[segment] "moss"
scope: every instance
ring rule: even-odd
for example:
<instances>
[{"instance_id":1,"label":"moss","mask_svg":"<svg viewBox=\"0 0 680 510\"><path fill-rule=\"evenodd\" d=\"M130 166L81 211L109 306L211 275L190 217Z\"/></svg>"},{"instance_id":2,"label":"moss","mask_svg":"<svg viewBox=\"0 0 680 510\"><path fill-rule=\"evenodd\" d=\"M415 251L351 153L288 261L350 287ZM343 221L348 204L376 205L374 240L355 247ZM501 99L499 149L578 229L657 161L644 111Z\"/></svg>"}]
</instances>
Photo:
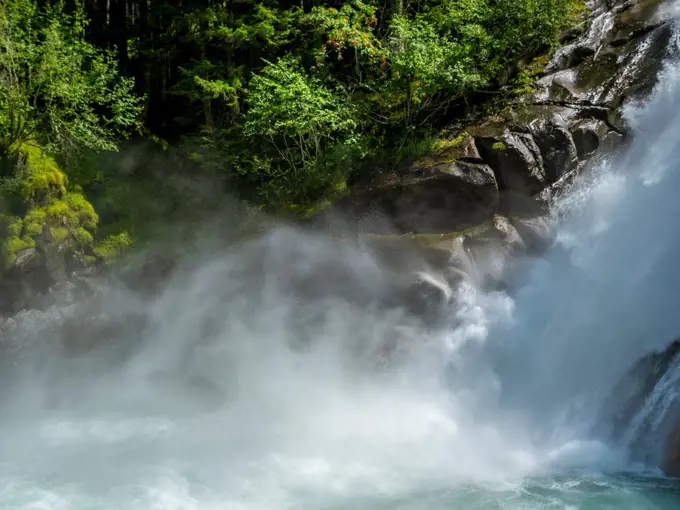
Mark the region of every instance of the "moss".
<instances>
[{"instance_id":1,"label":"moss","mask_svg":"<svg viewBox=\"0 0 680 510\"><path fill-rule=\"evenodd\" d=\"M19 217L8 215L0 215L0 231L3 237L8 237L12 236L19 237L21 234L23 227L23 220Z\"/></svg>"},{"instance_id":2,"label":"moss","mask_svg":"<svg viewBox=\"0 0 680 510\"><path fill-rule=\"evenodd\" d=\"M451 139L439 139L433 144L432 149L433 153L440 154L456 147L468 137L469 133L466 131L459 134Z\"/></svg>"},{"instance_id":3,"label":"moss","mask_svg":"<svg viewBox=\"0 0 680 510\"><path fill-rule=\"evenodd\" d=\"M429 168L434 166L443 162L451 163L463 155L460 146L471 134L467 131L462 131L452 138L447 138L448 134L446 131L443 131L440 138L431 142L427 153L415 159L411 165L411 168Z\"/></svg>"},{"instance_id":4,"label":"moss","mask_svg":"<svg viewBox=\"0 0 680 510\"><path fill-rule=\"evenodd\" d=\"M17 204L8 210L14 214L0 215L0 243L2 243L2 261L5 267L13 264L19 251L24 248L34 246L46 227L50 230L52 243L61 244L68 240L75 245L71 247L81 251L86 247L91 247L94 243L93 234L97 227L99 218L94 208L84 195L81 188L77 186L69 190L67 177L53 158L43 152L37 144L25 143L15 149L18 160L17 170L15 175ZM113 251L120 250L114 247Z\"/></svg>"},{"instance_id":5,"label":"moss","mask_svg":"<svg viewBox=\"0 0 680 510\"><path fill-rule=\"evenodd\" d=\"M570 5L570 17L577 21L581 19L590 12L586 4L585 0L571 0Z\"/></svg>"},{"instance_id":6,"label":"moss","mask_svg":"<svg viewBox=\"0 0 680 510\"><path fill-rule=\"evenodd\" d=\"M94 240L93 236L89 231L82 227L77 227L73 232L74 237L77 243L81 246L92 246Z\"/></svg>"},{"instance_id":7,"label":"moss","mask_svg":"<svg viewBox=\"0 0 680 510\"><path fill-rule=\"evenodd\" d=\"M119 257L133 245L133 241L126 230L118 234L109 236L105 239L94 249L95 253L101 257L107 262L109 262Z\"/></svg>"},{"instance_id":8,"label":"moss","mask_svg":"<svg viewBox=\"0 0 680 510\"><path fill-rule=\"evenodd\" d=\"M46 206L44 210L48 219L57 221L60 223L67 224L70 226L77 224L78 219L75 213L64 200L55 200Z\"/></svg>"},{"instance_id":9,"label":"moss","mask_svg":"<svg viewBox=\"0 0 680 510\"><path fill-rule=\"evenodd\" d=\"M1 251L2 253L3 268L7 268L16 262L17 257L22 250L35 247L35 241L29 236L20 237L16 236L8 236L3 242Z\"/></svg>"},{"instance_id":10,"label":"moss","mask_svg":"<svg viewBox=\"0 0 680 510\"><path fill-rule=\"evenodd\" d=\"M70 209L76 213L80 225L90 230L94 230L99 222L99 218L92 204L80 193L68 193L66 197L66 201Z\"/></svg>"},{"instance_id":11,"label":"moss","mask_svg":"<svg viewBox=\"0 0 680 510\"><path fill-rule=\"evenodd\" d=\"M68 238L69 234L69 230L64 227L51 227L50 232L52 239L53 243L57 244L61 244Z\"/></svg>"},{"instance_id":12,"label":"moss","mask_svg":"<svg viewBox=\"0 0 680 510\"><path fill-rule=\"evenodd\" d=\"M500 141L498 142L497 142L492 145L492 149L497 151L504 152L508 150L507 146L504 142Z\"/></svg>"},{"instance_id":13,"label":"moss","mask_svg":"<svg viewBox=\"0 0 680 510\"><path fill-rule=\"evenodd\" d=\"M52 197L60 197L66 192L67 180L66 176L60 169L55 160L44 153L40 147L29 143L24 143L16 151L25 158L20 179L20 192L22 197L26 200L31 200L37 202L44 202L48 200Z\"/></svg>"},{"instance_id":14,"label":"moss","mask_svg":"<svg viewBox=\"0 0 680 510\"><path fill-rule=\"evenodd\" d=\"M24 218L24 229L27 234L33 236L38 235L43 232L43 227L45 224L47 215L43 208L33 208L28 212Z\"/></svg>"}]
</instances>

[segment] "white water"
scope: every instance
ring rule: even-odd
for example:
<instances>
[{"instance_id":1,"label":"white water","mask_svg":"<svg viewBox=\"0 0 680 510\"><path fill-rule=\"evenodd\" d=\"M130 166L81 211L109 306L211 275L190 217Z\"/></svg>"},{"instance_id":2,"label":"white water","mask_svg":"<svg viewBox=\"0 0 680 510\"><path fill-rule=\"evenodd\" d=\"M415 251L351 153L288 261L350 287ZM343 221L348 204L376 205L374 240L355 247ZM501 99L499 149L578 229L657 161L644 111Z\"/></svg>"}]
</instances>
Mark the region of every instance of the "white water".
<instances>
[{"instance_id":1,"label":"white water","mask_svg":"<svg viewBox=\"0 0 680 510\"><path fill-rule=\"evenodd\" d=\"M634 361L680 336L680 269L677 264L680 247L680 69L670 66L650 104L627 111L636 131L635 141L624 157L607 162L561 204L569 212L556 246L543 261L534 261L528 283L512 298L502 293L482 294L464 286L457 290L456 328L428 332L404 310L376 305L390 289L389 276L368 253L328 237L284 229L204 263L198 271L170 283L159 298L149 303L118 289L109 289L100 306L108 315L140 313L150 319L145 326L118 334L134 346L128 353L113 344L80 356L62 354L55 345L63 332L46 316L26 317L14 334L46 347L29 349L0 375L0 509L243 510L425 508L677 508L673 486L615 474L633 469L624 451L618 451L591 436L603 400ZM401 346L391 363L378 362L387 345Z\"/></svg>"}]
</instances>

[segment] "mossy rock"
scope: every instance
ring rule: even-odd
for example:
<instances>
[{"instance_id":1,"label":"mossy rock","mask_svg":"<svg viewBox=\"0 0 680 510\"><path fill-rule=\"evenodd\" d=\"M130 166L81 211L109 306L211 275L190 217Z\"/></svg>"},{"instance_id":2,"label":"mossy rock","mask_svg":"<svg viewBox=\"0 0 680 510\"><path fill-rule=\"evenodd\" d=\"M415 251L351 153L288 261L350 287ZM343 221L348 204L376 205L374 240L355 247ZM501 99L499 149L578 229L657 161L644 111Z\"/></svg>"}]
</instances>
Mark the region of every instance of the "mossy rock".
<instances>
[{"instance_id":1,"label":"mossy rock","mask_svg":"<svg viewBox=\"0 0 680 510\"><path fill-rule=\"evenodd\" d=\"M24 250L36 247L35 246L35 241L29 236L18 237L18 236L13 235L5 238L2 244L1 250L3 267L7 268L14 264L17 259L17 256Z\"/></svg>"},{"instance_id":2,"label":"mossy rock","mask_svg":"<svg viewBox=\"0 0 680 510\"><path fill-rule=\"evenodd\" d=\"M48 201L52 198L60 198L65 192L69 180L53 158L45 154L39 146L24 142L17 150L21 160L17 177L20 179L20 193L24 200L40 203Z\"/></svg>"},{"instance_id":3,"label":"mossy rock","mask_svg":"<svg viewBox=\"0 0 680 510\"><path fill-rule=\"evenodd\" d=\"M67 246L73 252L82 253L91 252L99 219L93 207L80 190L69 190L67 177L53 158L43 152L41 148L34 144L25 143L16 149L18 160L15 177L18 183L18 193L22 203L7 214L0 217L0 238L5 238L2 242L2 263L5 270L15 263L17 254L23 249L35 247L37 243L46 243L55 246Z\"/></svg>"}]
</instances>

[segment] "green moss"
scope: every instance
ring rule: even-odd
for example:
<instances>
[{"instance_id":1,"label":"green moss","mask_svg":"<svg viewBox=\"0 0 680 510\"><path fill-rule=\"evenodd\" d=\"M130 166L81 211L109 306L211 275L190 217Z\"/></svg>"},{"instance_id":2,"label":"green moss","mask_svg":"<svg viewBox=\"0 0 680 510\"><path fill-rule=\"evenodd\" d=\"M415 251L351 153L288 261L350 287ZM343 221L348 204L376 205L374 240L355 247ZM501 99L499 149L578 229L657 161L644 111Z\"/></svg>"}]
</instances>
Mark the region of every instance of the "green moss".
<instances>
[{"instance_id":1,"label":"green moss","mask_svg":"<svg viewBox=\"0 0 680 510\"><path fill-rule=\"evenodd\" d=\"M8 215L0 215L0 231L3 237L15 236L18 237L20 236L23 228L23 220L19 217Z\"/></svg>"},{"instance_id":2,"label":"green moss","mask_svg":"<svg viewBox=\"0 0 680 510\"><path fill-rule=\"evenodd\" d=\"M35 247L35 242L31 237L27 236L20 238L17 236L8 236L2 244L1 252L2 256L3 267L7 268L16 262L17 257L22 250Z\"/></svg>"},{"instance_id":3,"label":"green moss","mask_svg":"<svg viewBox=\"0 0 680 510\"><path fill-rule=\"evenodd\" d=\"M497 151L504 152L508 150L507 146L504 142L500 141L498 142L497 142L492 145L492 149Z\"/></svg>"},{"instance_id":4,"label":"green moss","mask_svg":"<svg viewBox=\"0 0 680 510\"><path fill-rule=\"evenodd\" d=\"M106 261L109 262L119 257L133 245L133 241L126 230L118 234L109 236L105 239L94 249L95 253L101 257Z\"/></svg>"},{"instance_id":5,"label":"green moss","mask_svg":"<svg viewBox=\"0 0 680 510\"><path fill-rule=\"evenodd\" d=\"M43 226L45 225L47 215L43 208L32 208L26 215L24 219L24 228L27 235L35 236L41 234L43 230Z\"/></svg>"},{"instance_id":6,"label":"green moss","mask_svg":"<svg viewBox=\"0 0 680 510\"><path fill-rule=\"evenodd\" d=\"M80 225L90 230L94 230L97 226L99 219L92 204L80 193L68 193L66 196L66 202L71 210L76 213Z\"/></svg>"},{"instance_id":7,"label":"green moss","mask_svg":"<svg viewBox=\"0 0 680 510\"><path fill-rule=\"evenodd\" d=\"M589 13L589 10L586 4L585 0L572 0L570 3L571 13L570 11L570 16L576 20L579 20Z\"/></svg>"},{"instance_id":8,"label":"green moss","mask_svg":"<svg viewBox=\"0 0 680 510\"><path fill-rule=\"evenodd\" d=\"M67 224L70 226L76 224L78 220L75 213L64 200L54 200L44 208L47 218L58 221L58 222Z\"/></svg>"},{"instance_id":9,"label":"green moss","mask_svg":"<svg viewBox=\"0 0 680 510\"><path fill-rule=\"evenodd\" d=\"M55 244L71 243L71 248L82 252L85 247L91 247L94 243L93 234L97 227L99 218L92 205L85 197L80 187L76 186L72 189L68 190L68 179L55 160L43 152L39 146L31 143L25 143L15 149L19 162L14 179L17 183L17 204L9 210L15 214L0 215L0 241L2 248L2 262L5 268L14 263L17 255L24 248L35 246L46 227L50 230L51 242ZM109 251L116 251L125 243L118 239L118 243L108 243L106 246Z\"/></svg>"},{"instance_id":10,"label":"green moss","mask_svg":"<svg viewBox=\"0 0 680 510\"><path fill-rule=\"evenodd\" d=\"M77 243L81 246L91 246L94 241L93 235L89 231L82 227L77 227L73 232L74 237Z\"/></svg>"},{"instance_id":11,"label":"green moss","mask_svg":"<svg viewBox=\"0 0 680 510\"><path fill-rule=\"evenodd\" d=\"M440 139L435 142L432 147L432 151L436 153L442 153L454 148L466 139L470 134L466 131L459 134L451 139Z\"/></svg>"},{"instance_id":12,"label":"green moss","mask_svg":"<svg viewBox=\"0 0 680 510\"><path fill-rule=\"evenodd\" d=\"M50 232L53 242L57 244L61 244L68 238L69 234L69 230L64 227L51 227Z\"/></svg>"},{"instance_id":13,"label":"green moss","mask_svg":"<svg viewBox=\"0 0 680 510\"><path fill-rule=\"evenodd\" d=\"M40 147L29 143L25 143L18 148L17 152L25 158L25 162L20 177L20 192L22 197L26 200L31 200L37 202L44 202L52 197L60 197L66 192L67 180L66 176L60 169L54 159L44 154Z\"/></svg>"}]
</instances>

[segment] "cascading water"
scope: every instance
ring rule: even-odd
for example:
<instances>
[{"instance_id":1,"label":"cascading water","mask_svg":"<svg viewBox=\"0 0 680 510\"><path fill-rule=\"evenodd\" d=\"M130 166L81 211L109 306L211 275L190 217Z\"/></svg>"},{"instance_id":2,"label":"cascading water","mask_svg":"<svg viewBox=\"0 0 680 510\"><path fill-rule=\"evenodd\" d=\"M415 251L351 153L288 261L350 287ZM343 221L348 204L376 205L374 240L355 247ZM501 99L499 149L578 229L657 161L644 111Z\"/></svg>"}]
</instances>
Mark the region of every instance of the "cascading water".
<instances>
[{"instance_id":1,"label":"cascading water","mask_svg":"<svg viewBox=\"0 0 680 510\"><path fill-rule=\"evenodd\" d=\"M511 297L502 292L482 293L463 283L456 291L455 327L428 329L402 307L389 305L390 275L368 252L332 237L283 228L232 250L171 282L158 297L150 301L112 287L97 302L49 312L22 314L3 330L5 361L0 367L0 509L118 509L209 510L523 508L678 508L680 486L634 465L625 450L598 438L596 424L605 398L634 362L680 335L680 269L675 261L680 250L680 200L680 69L669 64L650 103L627 109L636 137L624 155L606 160L559 203L563 218L556 245L543 260L533 262L527 283ZM70 340L82 307L119 321L105 339L89 338L92 349L57 348ZM648 400L650 408L663 409L678 379L676 366ZM650 417L643 407L637 421ZM629 430L639 436L634 419Z\"/></svg>"}]
</instances>

